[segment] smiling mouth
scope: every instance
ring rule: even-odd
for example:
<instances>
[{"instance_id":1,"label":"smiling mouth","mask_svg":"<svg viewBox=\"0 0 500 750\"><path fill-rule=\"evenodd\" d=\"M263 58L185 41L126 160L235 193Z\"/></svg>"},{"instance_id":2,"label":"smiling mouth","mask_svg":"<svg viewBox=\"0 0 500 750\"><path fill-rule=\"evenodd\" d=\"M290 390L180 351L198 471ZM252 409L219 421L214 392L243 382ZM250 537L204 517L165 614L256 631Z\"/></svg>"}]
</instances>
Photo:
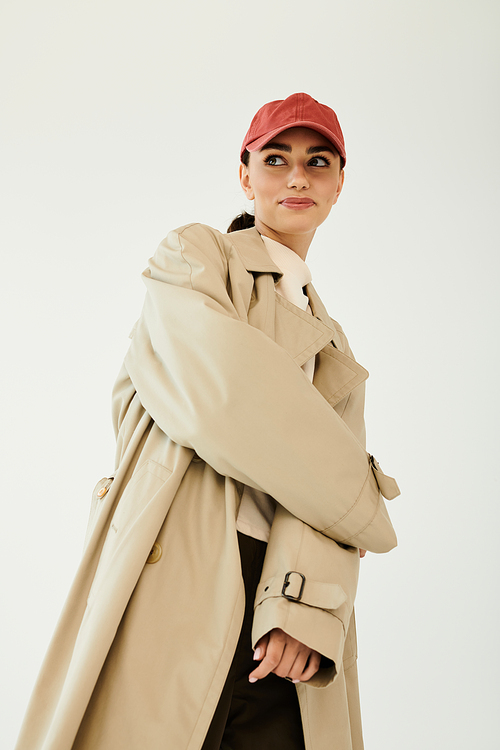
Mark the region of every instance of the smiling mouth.
<instances>
[{"instance_id":1,"label":"smiling mouth","mask_svg":"<svg viewBox=\"0 0 500 750\"><path fill-rule=\"evenodd\" d=\"M281 206L282 204L284 207L297 210L306 209L315 205L314 201L312 199L304 197L303 198L295 197L289 197L279 202Z\"/></svg>"}]
</instances>

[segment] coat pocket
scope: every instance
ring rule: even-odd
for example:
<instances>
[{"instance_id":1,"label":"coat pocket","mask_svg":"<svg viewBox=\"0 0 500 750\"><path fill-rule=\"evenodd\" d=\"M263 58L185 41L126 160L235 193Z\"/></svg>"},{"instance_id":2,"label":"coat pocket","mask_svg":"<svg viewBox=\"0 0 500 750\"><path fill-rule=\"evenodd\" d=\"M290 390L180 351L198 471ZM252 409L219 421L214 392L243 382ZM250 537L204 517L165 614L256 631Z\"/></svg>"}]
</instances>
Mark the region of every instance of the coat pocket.
<instances>
[{"instance_id":1,"label":"coat pocket","mask_svg":"<svg viewBox=\"0 0 500 750\"><path fill-rule=\"evenodd\" d=\"M129 546L130 554L127 559L127 563L135 558L136 550L133 537L135 527L147 513L147 509L150 503L171 475L172 471L166 467L150 459L138 468L126 486L113 513L92 586L88 598L89 603L93 600L104 579L114 567L123 565L123 555L119 555L121 547L130 542ZM138 560L137 564L142 568L146 560ZM96 488L98 495L105 485ZM119 574L119 570L115 570L115 574Z\"/></svg>"}]
</instances>

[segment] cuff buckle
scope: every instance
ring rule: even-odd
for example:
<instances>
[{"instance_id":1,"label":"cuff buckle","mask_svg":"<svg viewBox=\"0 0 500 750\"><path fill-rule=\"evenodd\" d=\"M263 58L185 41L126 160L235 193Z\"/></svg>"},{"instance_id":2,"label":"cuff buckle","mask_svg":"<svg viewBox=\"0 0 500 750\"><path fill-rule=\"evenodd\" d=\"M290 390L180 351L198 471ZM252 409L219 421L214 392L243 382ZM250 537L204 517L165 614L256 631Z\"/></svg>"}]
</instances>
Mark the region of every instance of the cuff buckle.
<instances>
[{"instance_id":1,"label":"cuff buckle","mask_svg":"<svg viewBox=\"0 0 500 750\"><path fill-rule=\"evenodd\" d=\"M306 580L304 575L296 571L289 571L285 576L283 585L281 595L285 598L292 601L300 601L302 596ZM300 589L298 595L287 594L286 591L291 582L289 577L293 575L297 575L301 577L301 582Z\"/></svg>"}]
</instances>

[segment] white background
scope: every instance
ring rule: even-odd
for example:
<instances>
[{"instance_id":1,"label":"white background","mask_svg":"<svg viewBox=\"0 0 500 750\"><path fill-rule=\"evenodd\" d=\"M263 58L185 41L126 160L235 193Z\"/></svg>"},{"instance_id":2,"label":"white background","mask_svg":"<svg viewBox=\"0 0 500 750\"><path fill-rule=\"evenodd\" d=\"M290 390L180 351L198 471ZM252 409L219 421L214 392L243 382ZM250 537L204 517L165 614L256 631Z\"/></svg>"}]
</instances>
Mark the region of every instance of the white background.
<instances>
[{"instance_id":1,"label":"white background","mask_svg":"<svg viewBox=\"0 0 500 750\"><path fill-rule=\"evenodd\" d=\"M344 192L330 219L318 232L308 258L315 283L333 317L341 321L359 361L369 369L367 417L369 449L399 482L403 493L390 507L401 545L389 555L364 558L358 601L360 672L365 740L368 750L498 749L498 427L498 223L499 209L498 4L490 0L356 0L329 2L120 0L3 0L1 8L1 254L2 386L1 390L2 610L1 622L2 748L12 748L37 672L80 557L91 489L113 466L114 448L109 411L110 391L144 295L139 273L169 229L196 220L223 229L245 205L237 178L239 146L255 111L265 102L303 90L336 109L345 133L348 157Z\"/></svg>"}]
</instances>

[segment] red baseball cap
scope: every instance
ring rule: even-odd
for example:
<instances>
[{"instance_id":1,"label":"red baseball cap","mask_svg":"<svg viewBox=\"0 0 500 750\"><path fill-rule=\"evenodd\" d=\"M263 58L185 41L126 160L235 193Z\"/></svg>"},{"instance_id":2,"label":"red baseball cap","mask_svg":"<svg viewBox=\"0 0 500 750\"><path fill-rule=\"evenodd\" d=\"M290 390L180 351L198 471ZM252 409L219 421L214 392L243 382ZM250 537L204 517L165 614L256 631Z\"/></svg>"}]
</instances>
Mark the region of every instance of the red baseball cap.
<instances>
[{"instance_id":1,"label":"red baseball cap","mask_svg":"<svg viewBox=\"0 0 500 750\"><path fill-rule=\"evenodd\" d=\"M242 157L245 150L252 152L259 150L275 136L285 130L295 127L307 127L324 135L334 145L345 165L346 160L345 145L342 131L335 112L329 107L320 103L307 94L303 93L294 93L284 100L278 100L267 103L260 108L254 117L241 147L240 158Z\"/></svg>"}]
</instances>

